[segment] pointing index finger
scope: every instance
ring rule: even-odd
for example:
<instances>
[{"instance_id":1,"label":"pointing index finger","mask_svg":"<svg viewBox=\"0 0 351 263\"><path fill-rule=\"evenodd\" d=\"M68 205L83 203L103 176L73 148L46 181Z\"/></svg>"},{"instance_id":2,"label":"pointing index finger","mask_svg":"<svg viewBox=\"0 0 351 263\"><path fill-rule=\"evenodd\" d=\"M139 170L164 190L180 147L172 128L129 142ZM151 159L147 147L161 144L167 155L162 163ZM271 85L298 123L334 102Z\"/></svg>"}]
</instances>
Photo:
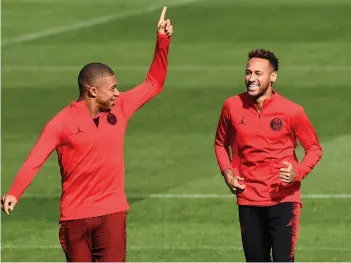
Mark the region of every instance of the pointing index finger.
<instances>
[{"instance_id":1,"label":"pointing index finger","mask_svg":"<svg viewBox=\"0 0 351 263\"><path fill-rule=\"evenodd\" d=\"M163 22L165 20L166 10L167 12L167 7L163 7L160 18L159 22Z\"/></svg>"}]
</instances>

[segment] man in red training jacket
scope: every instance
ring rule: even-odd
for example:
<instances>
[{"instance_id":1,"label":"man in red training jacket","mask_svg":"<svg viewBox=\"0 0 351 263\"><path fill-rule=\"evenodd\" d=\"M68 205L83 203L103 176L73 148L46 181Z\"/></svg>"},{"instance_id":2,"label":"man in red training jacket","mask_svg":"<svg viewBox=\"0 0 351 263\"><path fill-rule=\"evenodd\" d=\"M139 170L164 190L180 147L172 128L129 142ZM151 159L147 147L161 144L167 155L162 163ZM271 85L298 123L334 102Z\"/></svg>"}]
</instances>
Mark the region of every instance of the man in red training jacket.
<instances>
[{"instance_id":1,"label":"man in red training jacket","mask_svg":"<svg viewBox=\"0 0 351 263\"><path fill-rule=\"evenodd\" d=\"M277 78L278 60L273 52L261 49L249 52L245 78L246 92L237 95L229 98L224 102L220 116L215 139L215 151L218 164L228 186L237 197L237 202L239 209L239 218L244 252L247 262L266 262L271 260L271 249L274 262L293 262L298 232L301 202L300 195L300 186L302 181L319 161L322 154L322 149L314 129L304 111L303 107L278 94L272 87ZM305 151L305 156L300 164L297 159L295 151L297 143L298 139Z\"/></svg>"},{"instance_id":2,"label":"man in red training jacket","mask_svg":"<svg viewBox=\"0 0 351 263\"><path fill-rule=\"evenodd\" d=\"M107 65L100 63L91 63L84 66L81 70L78 77L79 91L79 99L63 109L46 124L37 142L19 171L10 190L2 199L1 208L8 214L15 206L37 173L51 153L56 149L58 157L62 179L62 192L60 208L60 224L59 239L68 262L90 262L94 261L111 262L124 262L126 257L126 215L129 208L125 194L124 187L125 182L123 148L125 131L128 121L138 109L162 91L166 77L168 64L168 52L173 29L169 19L165 19L166 7L162 11L157 30L157 40L153 60L144 82L138 86L126 92L119 92L114 72Z\"/></svg>"}]
</instances>

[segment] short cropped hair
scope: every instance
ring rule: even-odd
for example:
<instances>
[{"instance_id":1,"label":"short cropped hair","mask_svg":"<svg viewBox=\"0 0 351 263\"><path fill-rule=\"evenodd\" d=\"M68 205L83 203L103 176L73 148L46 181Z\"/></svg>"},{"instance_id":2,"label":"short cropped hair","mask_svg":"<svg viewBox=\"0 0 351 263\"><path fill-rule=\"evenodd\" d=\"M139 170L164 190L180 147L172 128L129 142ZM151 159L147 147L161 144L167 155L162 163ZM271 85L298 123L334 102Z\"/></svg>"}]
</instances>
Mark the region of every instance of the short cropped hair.
<instances>
[{"instance_id":1,"label":"short cropped hair","mask_svg":"<svg viewBox=\"0 0 351 263\"><path fill-rule=\"evenodd\" d=\"M96 81L102 77L107 76L113 76L114 74L113 70L108 66L104 64L100 63L89 63L83 67L79 73L78 78L78 84L80 92L81 94L87 86L91 86L95 84Z\"/></svg>"},{"instance_id":2,"label":"short cropped hair","mask_svg":"<svg viewBox=\"0 0 351 263\"><path fill-rule=\"evenodd\" d=\"M274 71L278 71L279 67L279 63L278 59L274 53L268 50L262 49L257 49L250 51L248 54L248 59L255 58L259 58L268 60L271 66L273 67Z\"/></svg>"}]
</instances>

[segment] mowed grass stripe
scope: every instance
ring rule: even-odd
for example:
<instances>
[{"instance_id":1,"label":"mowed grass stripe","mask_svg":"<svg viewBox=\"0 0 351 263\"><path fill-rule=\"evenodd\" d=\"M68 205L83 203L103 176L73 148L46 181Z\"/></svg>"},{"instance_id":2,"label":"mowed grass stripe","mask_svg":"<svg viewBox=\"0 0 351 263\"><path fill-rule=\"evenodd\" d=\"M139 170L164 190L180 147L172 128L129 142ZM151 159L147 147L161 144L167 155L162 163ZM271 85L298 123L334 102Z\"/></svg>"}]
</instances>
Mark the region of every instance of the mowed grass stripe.
<instances>
[{"instance_id":1,"label":"mowed grass stripe","mask_svg":"<svg viewBox=\"0 0 351 263\"><path fill-rule=\"evenodd\" d=\"M154 194L127 194L127 197L132 198L155 199L232 199L236 197L231 194L203 194L199 193L189 194L184 193L172 194L168 194L156 193ZM351 193L349 194L302 194L301 197L303 199L351 199ZM48 197L48 195L32 194L27 194L22 198L37 198ZM54 197L59 198L61 195L50 195L50 197Z\"/></svg>"},{"instance_id":2,"label":"mowed grass stripe","mask_svg":"<svg viewBox=\"0 0 351 263\"><path fill-rule=\"evenodd\" d=\"M213 72L218 71L218 72L225 71L242 71L246 68L242 65L234 66L226 65L175 65L169 64L168 69L171 71L197 71L202 72L209 71ZM9 66L11 65L2 67L3 72L19 71L48 72L52 71L57 72L73 71L78 73L82 66L61 66L57 65L29 66ZM351 65L310 65L284 65L283 70L290 71L347 71L347 72L351 70ZM150 67L150 64L145 66L141 65L132 65L118 66L110 65L113 70L120 71L138 71L147 72Z\"/></svg>"},{"instance_id":3,"label":"mowed grass stripe","mask_svg":"<svg viewBox=\"0 0 351 263\"><path fill-rule=\"evenodd\" d=\"M158 135L144 132L143 136L130 132L126 139L125 159L126 175L126 191L128 199L131 195L143 196L161 194L166 196L183 194L187 195L200 194L224 195L223 199L228 197L224 196L229 194L220 175L214 154L213 141L213 135L199 132L190 134L170 134L166 132ZM351 194L351 184L344 184L349 175L347 161L350 157L348 146L351 139L351 135L346 135L321 140L323 151L322 160L303 181L302 188L302 194L313 195L309 198L319 199L313 194L322 194L322 198L328 199L328 195L333 195L331 198L348 199L348 195ZM9 187L32 146L35 142L37 136L15 136L3 141L3 149L6 154L3 160L2 175L3 181L2 186L4 190ZM56 153L53 153L38 174L35 180L25 193L24 198L31 196L46 197L53 195L58 197L61 193L59 167L57 161ZM299 146L296 153L301 161L303 150ZM166 175L167 179L160 185L160 180ZM135 128L142 129L137 120ZM333 184L328 183L332 175ZM181 145L187 145L186 149ZM47 185L50 187L42 187Z\"/></svg>"},{"instance_id":4,"label":"mowed grass stripe","mask_svg":"<svg viewBox=\"0 0 351 263\"><path fill-rule=\"evenodd\" d=\"M234 2L237 5L243 4L244 5L261 5L265 6L269 3L274 3L278 5L289 5L293 4L304 5L334 5L347 4L345 5L351 4L349 0L292 0L288 0L284 1L278 0L268 0L264 2L260 0L253 0L249 1L245 0L238 0ZM5 3L10 1L17 3L34 3L53 4L57 4L57 0L3 0ZM206 1L206 5L216 5L221 4L219 5L233 4L233 0L209 0L211 1ZM85 3L96 2L93 0L61 0L59 1L66 4L73 3ZM98 0L103 3L109 3L114 2L117 0ZM139 1L140 3L144 1ZM138 2L137 0L133 1Z\"/></svg>"},{"instance_id":5,"label":"mowed grass stripe","mask_svg":"<svg viewBox=\"0 0 351 263\"><path fill-rule=\"evenodd\" d=\"M242 251L243 249L242 247L230 246L212 246L208 245L206 246L201 246L127 246L127 250L217 250L230 251L234 250L238 251ZM60 245L6 245L6 244L1 247L3 249L45 249L43 250L50 249L62 249ZM302 246L304 247L297 247L296 250L303 250L324 251L350 251L351 249L347 247L308 247Z\"/></svg>"},{"instance_id":6,"label":"mowed grass stripe","mask_svg":"<svg viewBox=\"0 0 351 263\"><path fill-rule=\"evenodd\" d=\"M211 108L220 107L226 97L232 96L245 90L244 77L245 79L245 66L243 66L241 71L183 71L169 70L165 85L164 91L161 95L161 101L167 99L171 105L175 103L176 99L188 93L193 96L186 99L185 104L190 100L202 103L206 100L221 98L221 101L214 101L210 104L205 104ZM347 97L343 95L350 90L348 86L343 84L348 82L349 76L346 74L340 74L337 79L333 79L337 71L290 71L283 69L279 73L278 80L275 87L278 92L292 100L304 104L308 107L311 105L319 104L321 100L325 100L329 107L324 107L323 111L337 110L341 112ZM38 71L12 71L2 74L3 81L2 86L4 102L11 100L13 95L10 90L23 94L29 90L36 93L64 91L61 94L57 94L56 104L61 102L69 103L76 98L78 89L77 82L78 71L57 72L53 71L42 72ZM115 70L119 91L129 90L144 81L147 71L121 71ZM189 109L189 105L176 103L181 112ZM33 102L34 98L26 96L26 100L21 100L27 104ZM39 107L46 101L39 101L36 106ZM343 118L348 118L351 114L343 114ZM345 128L347 125L336 127L335 131L340 128ZM171 94L176 90L181 91L180 93ZM304 79L305 75L309 75L311 78ZM301 97L299 93L304 92L305 96ZM35 81L29 80L27 78L35 78ZM172 94L172 100L167 96ZM173 114L179 112L173 110ZM206 95L209 99L204 99ZM341 92L335 92L336 89ZM21 74L21 78L17 77Z\"/></svg>"},{"instance_id":7,"label":"mowed grass stripe","mask_svg":"<svg viewBox=\"0 0 351 263\"><path fill-rule=\"evenodd\" d=\"M96 3L96 0L59 0L61 1L53 0L4 0L1 2L8 3L6 2L19 3L33 3L46 4L44 5L51 4L49 5L54 4L58 5L63 4L67 5L68 4L92 4ZM115 3L117 1L115 0L99 0L100 3L105 4ZM140 0L133 0L133 2L138 2L142 3L146 1Z\"/></svg>"},{"instance_id":8,"label":"mowed grass stripe","mask_svg":"<svg viewBox=\"0 0 351 263\"><path fill-rule=\"evenodd\" d=\"M223 202L200 200L196 202L189 202L182 200L175 202L166 199L160 203L155 199L140 203L136 203L129 213L127 226L128 240L128 247L146 248L138 250L129 249L129 257L136 257L140 260L145 260L145 256L138 253L149 251L165 251L171 257L175 256L179 259L178 251L187 252L195 252L193 259L190 255L183 260L209 260L209 255L204 255L201 248L231 246L235 248L240 247L240 232L237 217L237 210L234 203L227 201ZM326 202L317 202L311 201L302 212L300 236L298 242L299 251L298 256L306 261L306 256L318 257L322 252L327 259L330 252L331 254L337 251L327 250L304 250L302 248L347 248L347 242L349 234L349 215L343 219L337 216L349 201L338 202L338 207L333 199ZM26 205L14 212L12 218L8 217L4 218L7 226L3 228L3 245L9 248L3 250L4 255L13 257L13 252L22 253L22 258L25 258L25 252L32 258L35 249L24 249L28 246L36 246L55 245L57 253L62 253L58 243L58 225L52 208L50 208L51 213L45 210L44 204L46 199L28 202L36 206L31 208ZM242 252L235 255L230 255L229 250L219 250L213 249L212 252L222 251L226 257L242 257ZM348 258L348 250L339 250L338 259L344 261ZM36 249L43 250L42 258L48 257L49 249ZM323 235L334 236L335 240L325 239ZM156 255L151 255L150 260L155 261ZM33 232L35 224L40 231ZM13 230L16 226L16 235L13 235ZM13 249L9 246L18 247Z\"/></svg>"},{"instance_id":9,"label":"mowed grass stripe","mask_svg":"<svg viewBox=\"0 0 351 263\"><path fill-rule=\"evenodd\" d=\"M157 250L159 251L151 250L129 250L127 253L127 262L246 262L242 252L230 253L230 251L218 250L205 250ZM31 262L39 261L40 262L46 261L59 262L65 262L63 251L58 249L50 250L42 250L36 251L23 249L25 250L9 250L15 253L12 253L11 261L17 262L25 260ZM349 258L350 251L338 251L337 253L330 251L317 251L299 250L295 257L296 262L346 262L345 258ZM43 254L45 254L45 259L43 259Z\"/></svg>"},{"instance_id":10,"label":"mowed grass stripe","mask_svg":"<svg viewBox=\"0 0 351 263\"><path fill-rule=\"evenodd\" d=\"M152 59L156 38L151 27L145 28L149 33L136 39L119 37L108 40L101 49L101 43L88 41L83 45L79 42L75 40L75 35L71 36L61 35L51 42L43 41L38 42L34 45L28 45L14 46L3 51L3 69L8 66L13 67L25 68L32 67L53 67L54 70L57 66L69 69L74 67L78 68L90 61L100 61L112 66L122 67L129 66L148 67ZM179 36L175 33L171 43L169 57L169 66L176 66L191 65L198 66L240 66L245 67L247 59L247 53L254 48L264 47L272 49L276 54L280 60L280 69L284 70L285 66L315 66L323 69L330 66L340 67L341 71L343 66L349 67L351 65L348 56L342 51L349 47L351 41L332 41L322 42L293 44L289 43L277 43L273 48L269 42L238 42L231 43L220 41L217 43L210 41L205 41L195 45L188 45L186 40L179 40ZM84 36L91 32L80 32L79 36ZM220 52L213 52L218 46L222 47ZM116 26L129 25L120 21ZM334 53L333 56L326 53L332 49ZM104 34L109 34L109 30ZM111 34L115 37L115 32Z\"/></svg>"},{"instance_id":11,"label":"mowed grass stripe","mask_svg":"<svg viewBox=\"0 0 351 263\"><path fill-rule=\"evenodd\" d=\"M138 16L146 13L155 11L161 8L160 4L156 5L152 5L146 8L141 9L137 10L128 11L116 14L109 15L74 24L70 26L61 27L53 28L49 30L42 31L26 34L21 36L6 40L2 41L1 44L2 47L8 46L14 44L20 44L56 35L63 33L74 31L81 29L88 28L106 23L117 20L129 18L134 16ZM170 7L194 3L205 0L175 0L167 5Z\"/></svg>"}]
</instances>

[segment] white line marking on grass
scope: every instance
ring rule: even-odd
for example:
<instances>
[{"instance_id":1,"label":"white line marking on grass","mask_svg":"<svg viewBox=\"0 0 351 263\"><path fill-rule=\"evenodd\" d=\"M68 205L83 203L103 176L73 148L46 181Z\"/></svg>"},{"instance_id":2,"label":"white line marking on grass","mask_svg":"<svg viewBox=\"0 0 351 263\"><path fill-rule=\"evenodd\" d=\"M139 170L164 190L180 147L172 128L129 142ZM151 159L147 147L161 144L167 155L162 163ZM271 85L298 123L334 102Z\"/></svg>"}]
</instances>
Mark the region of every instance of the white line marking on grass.
<instances>
[{"instance_id":1,"label":"white line marking on grass","mask_svg":"<svg viewBox=\"0 0 351 263\"><path fill-rule=\"evenodd\" d=\"M74 71L78 72L83 65L79 66L66 66L54 65L32 66L18 66L10 65L8 66L3 66L2 69L7 72L17 71L30 72L69 72ZM202 72L207 71L211 72L230 71L244 71L244 66L216 65L181 65L177 66L173 65L169 65L168 69L171 71L181 71L190 72L197 71ZM351 71L351 66L343 66L337 65L333 66L329 66L309 65L301 66L295 65L297 66L285 66L283 70L290 71ZM112 69L116 71L145 71L145 72L149 69L150 65L140 66L142 65L122 66L115 66L111 65Z\"/></svg>"},{"instance_id":2,"label":"white line marking on grass","mask_svg":"<svg viewBox=\"0 0 351 263\"><path fill-rule=\"evenodd\" d=\"M144 9L138 10L133 10L115 14L105 16L82 22L77 23L70 26L59 27L50 29L45 31L36 32L27 34L7 40L3 40L1 44L2 47L7 46L13 44L19 44L59 34L77 30L94 26L106 23L112 21L140 15L145 13L152 12L157 10L161 10L162 6L161 4L159 5L154 5ZM167 7L172 7L180 5L194 3L202 0L179 0L175 3L169 3Z\"/></svg>"},{"instance_id":3,"label":"white line marking on grass","mask_svg":"<svg viewBox=\"0 0 351 263\"><path fill-rule=\"evenodd\" d=\"M305 194L307 195L302 195L302 198L311 199L347 199L351 198L351 194Z\"/></svg>"},{"instance_id":4,"label":"white line marking on grass","mask_svg":"<svg viewBox=\"0 0 351 263\"><path fill-rule=\"evenodd\" d=\"M215 199L230 198L234 198L236 197L231 194L227 194L229 195L223 194L160 194L140 195L136 195L130 194L132 195L127 195L127 197L143 198L166 199ZM351 194L308 194L304 195L301 195L302 199L347 199L351 198Z\"/></svg>"},{"instance_id":5,"label":"white line marking on grass","mask_svg":"<svg viewBox=\"0 0 351 263\"><path fill-rule=\"evenodd\" d=\"M55 4L62 5L63 3L66 4L88 4L93 2L97 3L97 1L95 0L59 0L61 1L53 0L4 0L1 2L5 3L9 2L16 3L29 3L48 4ZM105 4L114 3L117 1L115 0L99 0L100 3Z\"/></svg>"},{"instance_id":6,"label":"white line marking on grass","mask_svg":"<svg viewBox=\"0 0 351 263\"><path fill-rule=\"evenodd\" d=\"M134 198L155 199L231 199L235 199L235 196L231 194L192 194L181 193L177 194L126 194L127 198ZM351 194L304 194L300 196L303 199L351 199ZM40 195L24 194L23 198L33 197L31 198L52 197L61 197L57 194L53 195L51 194L45 195Z\"/></svg>"},{"instance_id":7,"label":"white line marking on grass","mask_svg":"<svg viewBox=\"0 0 351 263\"><path fill-rule=\"evenodd\" d=\"M134 250L217 250L232 251L230 250L243 251L242 247L234 246L233 247L227 246L210 246L205 245L201 246L144 246L128 246L127 249ZM2 248L5 249L61 249L61 245L18 245L12 244L14 245L3 245ZM297 250L303 250L324 251L350 251L351 249L346 247L307 247L301 246L303 247L297 247Z\"/></svg>"}]
</instances>

